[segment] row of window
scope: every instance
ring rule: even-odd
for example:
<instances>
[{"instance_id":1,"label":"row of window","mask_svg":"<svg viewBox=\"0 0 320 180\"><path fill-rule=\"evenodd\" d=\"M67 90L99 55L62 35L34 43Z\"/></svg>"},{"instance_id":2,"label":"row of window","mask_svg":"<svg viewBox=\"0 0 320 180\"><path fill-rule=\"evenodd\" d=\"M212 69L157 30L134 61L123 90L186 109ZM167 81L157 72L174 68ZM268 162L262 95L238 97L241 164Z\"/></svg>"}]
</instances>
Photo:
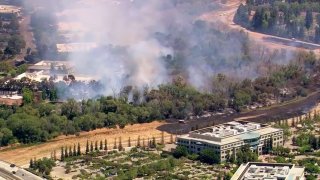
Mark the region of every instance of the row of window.
<instances>
[{"instance_id":1,"label":"row of window","mask_svg":"<svg viewBox=\"0 0 320 180\"><path fill-rule=\"evenodd\" d=\"M185 140L178 139L177 143L178 141L178 143L189 144L189 141Z\"/></svg>"},{"instance_id":2,"label":"row of window","mask_svg":"<svg viewBox=\"0 0 320 180\"><path fill-rule=\"evenodd\" d=\"M282 136L283 134L283 132L281 131L279 131L274 133L263 135L262 134L261 139L270 138L271 136L275 136L279 135Z\"/></svg>"},{"instance_id":3,"label":"row of window","mask_svg":"<svg viewBox=\"0 0 320 180\"><path fill-rule=\"evenodd\" d=\"M240 146L241 146L245 144L242 140L241 142L238 142L226 145L222 146L221 145L221 149L226 149L231 147Z\"/></svg>"}]
</instances>

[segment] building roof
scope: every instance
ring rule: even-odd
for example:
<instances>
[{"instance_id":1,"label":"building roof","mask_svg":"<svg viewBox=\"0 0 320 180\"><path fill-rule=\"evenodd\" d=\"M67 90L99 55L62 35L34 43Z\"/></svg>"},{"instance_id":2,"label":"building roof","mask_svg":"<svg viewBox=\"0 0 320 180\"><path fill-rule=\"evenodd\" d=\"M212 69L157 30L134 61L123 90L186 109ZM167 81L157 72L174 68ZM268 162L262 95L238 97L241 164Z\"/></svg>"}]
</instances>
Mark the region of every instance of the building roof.
<instances>
[{"instance_id":1,"label":"building roof","mask_svg":"<svg viewBox=\"0 0 320 180\"><path fill-rule=\"evenodd\" d=\"M34 65L28 67L28 70L31 71L47 71L52 69L52 68L56 70L71 70L72 68L71 64L69 62L65 61L48 61L44 60L39 62Z\"/></svg>"},{"instance_id":2,"label":"building roof","mask_svg":"<svg viewBox=\"0 0 320 180\"><path fill-rule=\"evenodd\" d=\"M255 132L250 132L240 135L240 138L246 140L244 139L248 139L259 138L260 136L260 134Z\"/></svg>"},{"instance_id":3,"label":"building roof","mask_svg":"<svg viewBox=\"0 0 320 180\"><path fill-rule=\"evenodd\" d=\"M14 105L18 105L18 106L22 105L23 101L23 97L19 95L0 95L0 104L4 104L10 106Z\"/></svg>"},{"instance_id":4,"label":"building roof","mask_svg":"<svg viewBox=\"0 0 320 180\"><path fill-rule=\"evenodd\" d=\"M44 79L48 79L53 76L49 75L51 74L45 73L42 71L38 71L40 72L30 73L23 73L14 78L15 79L21 79L25 77L34 81L40 82L44 80ZM98 80L98 77L89 76L81 74L72 74L76 79L78 81L85 82L89 82L93 80ZM54 82L57 82L64 81L64 77L70 75L68 74L56 74Z\"/></svg>"},{"instance_id":5,"label":"building roof","mask_svg":"<svg viewBox=\"0 0 320 180\"><path fill-rule=\"evenodd\" d=\"M67 61L53 61L47 60L43 60L35 64L37 66L51 66L52 63L54 66L70 66L70 63Z\"/></svg>"},{"instance_id":6,"label":"building roof","mask_svg":"<svg viewBox=\"0 0 320 180\"><path fill-rule=\"evenodd\" d=\"M21 8L16 6L6 5L0 5L0 13L17 13L21 11Z\"/></svg>"},{"instance_id":7,"label":"building roof","mask_svg":"<svg viewBox=\"0 0 320 180\"><path fill-rule=\"evenodd\" d=\"M227 137L245 133L250 131L257 130L261 128L261 124L243 121L234 121L230 122L202 129L191 132L193 133L200 134L202 135L214 137L224 139L222 138L227 138Z\"/></svg>"},{"instance_id":8,"label":"building roof","mask_svg":"<svg viewBox=\"0 0 320 180\"><path fill-rule=\"evenodd\" d=\"M29 70L49 70L52 68L50 66L36 65L31 65L33 66L29 66L28 69Z\"/></svg>"},{"instance_id":9,"label":"building roof","mask_svg":"<svg viewBox=\"0 0 320 180\"><path fill-rule=\"evenodd\" d=\"M298 179L299 180L304 178L304 168L302 167L298 167L292 164L274 163L272 163L250 162L246 164L242 164L235 173L231 180L278 180L276 179L294 180Z\"/></svg>"},{"instance_id":10,"label":"building roof","mask_svg":"<svg viewBox=\"0 0 320 180\"><path fill-rule=\"evenodd\" d=\"M270 126L262 124L248 122L242 121L234 121L232 122L223 124L202 129L190 132L189 134L184 134L186 135L179 136L179 138L190 139L192 140L205 142L207 143L220 145L227 144L248 139L251 139L258 138L262 135L263 135L279 131L283 131L280 129L274 128Z\"/></svg>"},{"instance_id":11,"label":"building roof","mask_svg":"<svg viewBox=\"0 0 320 180\"><path fill-rule=\"evenodd\" d=\"M92 49L97 48L97 44L95 43L68 43L66 44L56 44L57 51L60 53L76 52L80 52L92 50Z\"/></svg>"}]
</instances>

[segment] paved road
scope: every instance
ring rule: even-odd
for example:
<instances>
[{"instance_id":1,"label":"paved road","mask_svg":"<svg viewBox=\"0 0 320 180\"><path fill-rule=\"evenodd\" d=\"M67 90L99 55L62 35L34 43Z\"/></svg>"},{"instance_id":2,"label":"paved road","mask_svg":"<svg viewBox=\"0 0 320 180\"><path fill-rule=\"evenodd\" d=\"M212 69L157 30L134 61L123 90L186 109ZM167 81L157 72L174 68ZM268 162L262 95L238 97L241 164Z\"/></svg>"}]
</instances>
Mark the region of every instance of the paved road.
<instances>
[{"instance_id":1,"label":"paved road","mask_svg":"<svg viewBox=\"0 0 320 180\"><path fill-rule=\"evenodd\" d=\"M7 180L22 180L19 178L15 177L12 173L7 171L4 169L0 168L0 177Z\"/></svg>"},{"instance_id":2,"label":"paved road","mask_svg":"<svg viewBox=\"0 0 320 180\"><path fill-rule=\"evenodd\" d=\"M286 119L298 116L298 115L302 115L306 113L320 102L320 92L316 92L305 99L280 106L276 106L269 109L263 109L247 112L241 113L227 114L219 115L208 117L201 117L197 119L191 120L186 121L186 124L181 124L175 120L167 120L168 124L163 125L157 128L160 130L176 134L182 134L187 133L196 127L201 128L223 123L233 121L236 119L243 119L260 123L274 122L280 119Z\"/></svg>"},{"instance_id":3,"label":"paved road","mask_svg":"<svg viewBox=\"0 0 320 180\"><path fill-rule=\"evenodd\" d=\"M41 178L27 171L22 168L17 166L11 167L10 166L11 164L7 162L3 161L0 161L0 180L1 180L1 178L12 180L41 180L44 178ZM12 173L14 170L15 174Z\"/></svg>"}]
</instances>

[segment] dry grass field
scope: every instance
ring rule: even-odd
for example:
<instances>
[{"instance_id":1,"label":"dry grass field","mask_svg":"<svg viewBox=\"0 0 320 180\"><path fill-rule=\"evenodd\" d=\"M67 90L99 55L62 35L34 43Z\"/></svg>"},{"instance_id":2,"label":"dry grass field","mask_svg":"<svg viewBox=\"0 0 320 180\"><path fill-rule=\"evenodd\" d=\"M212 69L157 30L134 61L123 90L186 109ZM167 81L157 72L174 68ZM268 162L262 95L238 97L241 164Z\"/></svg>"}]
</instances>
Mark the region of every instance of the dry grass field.
<instances>
[{"instance_id":1,"label":"dry grass field","mask_svg":"<svg viewBox=\"0 0 320 180\"><path fill-rule=\"evenodd\" d=\"M139 135L142 143L143 138L147 144L147 138L152 139L152 137L157 137L157 141L159 142L163 133L156 128L164 124L164 122L151 122L153 123L138 124L127 126L123 129L107 129L107 128L95 130L90 132L86 132L80 133L80 136L61 136L54 139L48 142L42 144L25 147L18 147L4 150L0 152L0 159L8 162L18 164L16 165L23 166L28 165L30 159L35 158L50 157L51 154L55 149L58 155L62 146L73 146L74 144L81 143L82 152L84 152L87 140L94 142L107 139L109 148L113 148L115 137L117 140L117 145L121 136L123 146L126 147L127 142L129 137L131 138L131 142L132 146L134 146ZM164 133L166 143L170 141L170 137L168 133Z\"/></svg>"}]
</instances>

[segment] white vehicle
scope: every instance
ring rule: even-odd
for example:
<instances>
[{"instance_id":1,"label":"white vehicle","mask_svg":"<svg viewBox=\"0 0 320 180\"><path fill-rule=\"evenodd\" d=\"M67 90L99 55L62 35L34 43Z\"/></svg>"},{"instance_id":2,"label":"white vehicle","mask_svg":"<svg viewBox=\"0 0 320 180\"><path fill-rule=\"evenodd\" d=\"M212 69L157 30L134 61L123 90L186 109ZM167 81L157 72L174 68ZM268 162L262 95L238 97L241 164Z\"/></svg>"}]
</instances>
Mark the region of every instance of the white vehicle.
<instances>
[{"instance_id":1,"label":"white vehicle","mask_svg":"<svg viewBox=\"0 0 320 180\"><path fill-rule=\"evenodd\" d=\"M181 124L185 124L186 123L185 120L179 120L178 122Z\"/></svg>"}]
</instances>

